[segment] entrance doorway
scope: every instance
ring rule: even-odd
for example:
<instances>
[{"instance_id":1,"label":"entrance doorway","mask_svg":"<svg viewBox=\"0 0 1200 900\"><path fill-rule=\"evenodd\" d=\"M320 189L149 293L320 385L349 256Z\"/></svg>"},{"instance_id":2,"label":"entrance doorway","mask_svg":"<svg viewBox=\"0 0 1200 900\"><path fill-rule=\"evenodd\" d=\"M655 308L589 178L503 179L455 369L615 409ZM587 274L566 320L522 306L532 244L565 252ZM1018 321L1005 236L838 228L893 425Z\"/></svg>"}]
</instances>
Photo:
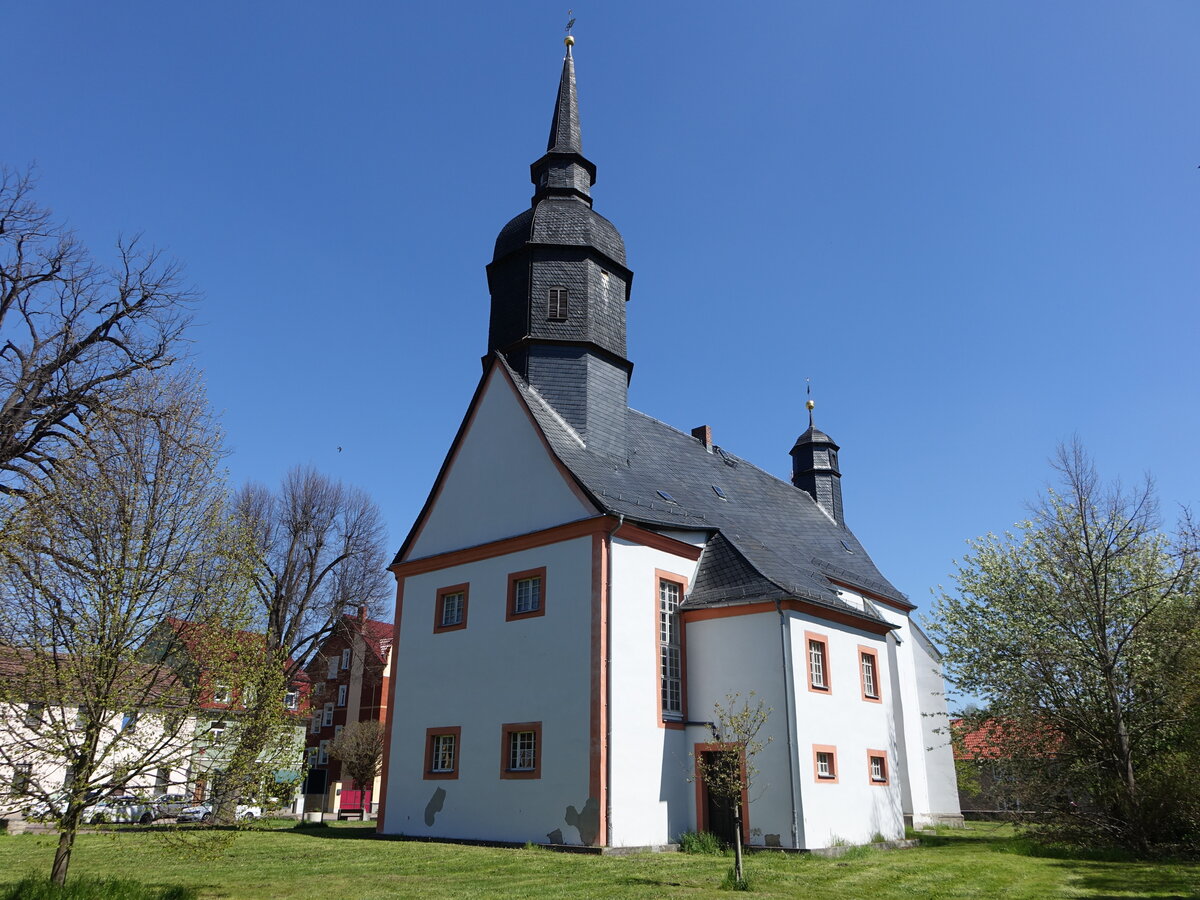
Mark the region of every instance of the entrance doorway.
<instances>
[{"instance_id":1,"label":"entrance doorway","mask_svg":"<svg viewBox=\"0 0 1200 900\"><path fill-rule=\"evenodd\" d=\"M697 830L710 832L728 846L733 846L735 839L735 811L733 798L711 794L704 783L699 765L697 765L696 779L697 791ZM724 750L720 745L707 744L695 746L695 758L710 763ZM742 795L743 813L742 827L743 841L748 832L746 795L744 790Z\"/></svg>"}]
</instances>

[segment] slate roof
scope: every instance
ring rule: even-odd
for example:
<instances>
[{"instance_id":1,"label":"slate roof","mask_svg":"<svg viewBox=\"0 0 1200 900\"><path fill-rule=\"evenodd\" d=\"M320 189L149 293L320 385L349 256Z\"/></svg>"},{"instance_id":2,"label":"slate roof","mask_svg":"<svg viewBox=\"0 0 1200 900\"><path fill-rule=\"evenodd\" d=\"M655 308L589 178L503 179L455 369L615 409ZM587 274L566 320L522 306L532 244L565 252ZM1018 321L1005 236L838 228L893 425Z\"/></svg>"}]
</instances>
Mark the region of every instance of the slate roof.
<instances>
[{"instance_id":1,"label":"slate roof","mask_svg":"<svg viewBox=\"0 0 1200 900\"><path fill-rule=\"evenodd\" d=\"M861 617L879 619L869 608L865 612L840 600L830 579L845 582L908 607L912 604L882 575L851 531L836 524L807 493L715 445L710 453L699 440L631 408L627 420L628 454L624 458L590 450L541 396L498 357L509 373L554 452L602 510L659 530L678 529L706 532L708 537L695 582L684 606L796 597Z\"/></svg>"},{"instance_id":2,"label":"slate roof","mask_svg":"<svg viewBox=\"0 0 1200 900\"><path fill-rule=\"evenodd\" d=\"M507 223L500 232L495 243L493 260L497 261L530 243L536 244L593 247L621 266L627 265L623 238L612 223L576 197L550 196L539 200L535 206L522 212Z\"/></svg>"}]
</instances>

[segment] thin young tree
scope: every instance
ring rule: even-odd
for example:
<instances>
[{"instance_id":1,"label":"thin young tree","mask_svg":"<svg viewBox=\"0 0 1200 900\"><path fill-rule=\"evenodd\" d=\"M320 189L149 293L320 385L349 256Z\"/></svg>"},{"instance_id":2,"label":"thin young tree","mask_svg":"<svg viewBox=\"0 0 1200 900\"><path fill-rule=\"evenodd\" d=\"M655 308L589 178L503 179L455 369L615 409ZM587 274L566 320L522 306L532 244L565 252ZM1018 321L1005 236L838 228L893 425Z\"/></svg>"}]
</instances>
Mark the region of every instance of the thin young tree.
<instances>
[{"instance_id":1,"label":"thin young tree","mask_svg":"<svg viewBox=\"0 0 1200 900\"><path fill-rule=\"evenodd\" d=\"M358 790L371 790L375 779L381 771L386 729L384 724L376 720L350 722L332 742L329 747L329 755L340 761L344 772L352 778Z\"/></svg>"},{"instance_id":2,"label":"thin young tree","mask_svg":"<svg viewBox=\"0 0 1200 900\"><path fill-rule=\"evenodd\" d=\"M51 870L52 881L65 884L76 833L85 807L98 796L153 785L159 768L183 768L192 750L192 729L202 692L198 680L171 665L181 648L161 634L167 619L217 621L227 593L223 575L229 555L220 434L194 374L183 371L172 377L148 372L132 376L92 408L68 449L40 479L29 483L19 502L10 495L0 514L0 651L9 670L0 687L3 728L0 757L6 771L21 766L23 797L10 800L19 805L39 801L43 812L58 820L59 839Z\"/></svg>"},{"instance_id":3,"label":"thin young tree","mask_svg":"<svg viewBox=\"0 0 1200 900\"><path fill-rule=\"evenodd\" d=\"M112 265L98 263L85 246L34 199L34 180L27 174L0 167L0 493L21 492L29 482L46 476L55 459L77 441L85 418L122 389L122 383L137 372L165 367L176 360L194 294L182 284L180 268L136 238L119 240Z\"/></svg>"},{"instance_id":4,"label":"thin young tree","mask_svg":"<svg viewBox=\"0 0 1200 900\"><path fill-rule=\"evenodd\" d=\"M257 485L247 485L236 497L234 509L251 551L251 626L265 636L249 703L234 734L234 744L216 792L215 819L222 824L232 822L238 800L264 782L269 773L260 753L289 722L281 702L285 690L345 613L363 608L378 613L388 595L384 541L385 531L378 507L367 494L304 467L289 472L277 494ZM295 751L302 753L302 740Z\"/></svg>"},{"instance_id":5,"label":"thin young tree","mask_svg":"<svg viewBox=\"0 0 1200 900\"><path fill-rule=\"evenodd\" d=\"M713 710L713 736L717 745L715 749L698 754L695 759L697 773L709 794L729 804L734 818L735 885L745 885L742 826L744 815L743 803L757 772L753 759L772 740L761 741L758 736L769 717L771 711L761 699L752 705L755 695L752 691L743 702L738 693L728 694L724 703L715 703Z\"/></svg>"},{"instance_id":6,"label":"thin young tree","mask_svg":"<svg viewBox=\"0 0 1200 900\"><path fill-rule=\"evenodd\" d=\"M943 593L934 607L929 629L945 649L946 677L960 690L980 698L987 710L986 721L967 724L986 732L989 757L1002 760L1020 782L1022 799L1054 833L1146 849L1155 844L1200 843L1200 794L1186 775L1200 748L1200 677L1193 662L1200 648L1198 576L1200 561L1195 529L1186 516L1174 534L1163 531L1151 479L1134 490L1102 483L1086 451L1077 440L1060 448L1053 463L1059 481L1037 500L1015 534L988 535L970 543L971 551L956 568L957 591Z\"/></svg>"}]
</instances>

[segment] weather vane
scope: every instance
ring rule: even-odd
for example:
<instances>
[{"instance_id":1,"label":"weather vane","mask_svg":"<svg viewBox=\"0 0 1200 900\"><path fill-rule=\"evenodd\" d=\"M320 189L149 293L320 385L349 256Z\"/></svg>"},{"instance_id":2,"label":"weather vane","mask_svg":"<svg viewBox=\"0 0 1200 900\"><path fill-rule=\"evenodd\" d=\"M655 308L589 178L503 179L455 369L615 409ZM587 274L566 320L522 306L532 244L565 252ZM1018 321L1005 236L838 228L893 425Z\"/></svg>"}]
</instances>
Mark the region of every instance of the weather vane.
<instances>
[{"instance_id":1,"label":"weather vane","mask_svg":"<svg viewBox=\"0 0 1200 900\"><path fill-rule=\"evenodd\" d=\"M813 411L815 404L811 397L811 379L806 377L806 391L807 397L805 405L809 415L809 422L811 428L813 425Z\"/></svg>"},{"instance_id":2,"label":"weather vane","mask_svg":"<svg viewBox=\"0 0 1200 900\"><path fill-rule=\"evenodd\" d=\"M568 14L569 18L565 28L566 35L564 42L568 49L574 44L575 40L571 32L576 20L573 16L573 9L569 9Z\"/></svg>"}]
</instances>

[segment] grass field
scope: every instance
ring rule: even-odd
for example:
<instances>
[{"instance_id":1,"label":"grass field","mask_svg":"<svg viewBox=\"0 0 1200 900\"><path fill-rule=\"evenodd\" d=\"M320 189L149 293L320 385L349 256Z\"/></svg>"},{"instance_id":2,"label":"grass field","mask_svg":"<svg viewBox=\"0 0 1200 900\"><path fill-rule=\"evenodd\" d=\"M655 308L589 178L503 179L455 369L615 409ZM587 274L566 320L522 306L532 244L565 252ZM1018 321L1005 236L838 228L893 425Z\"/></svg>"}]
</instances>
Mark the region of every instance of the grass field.
<instances>
[{"instance_id":1,"label":"grass field","mask_svg":"<svg viewBox=\"0 0 1200 900\"><path fill-rule=\"evenodd\" d=\"M238 834L222 855L203 854L200 848L184 849L164 833L149 831L80 835L70 874L130 878L158 886L181 884L197 887L202 898L324 900L334 897L374 900L396 897L446 898L541 897L730 897L718 887L731 863L730 858L669 853L624 857L565 854L539 849L499 849L376 839L370 825L347 824L319 829L254 830ZM1116 861L1039 854L1007 826L978 823L960 831L925 837L920 848L896 851L856 849L840 859L766 853L749 855L746 866L755 895L760 897L891 898L1095 898L1200 898L1200 864ZM27 873L48 873L56 838L51 835L0 836L0 885L14 883Z\"/></svg>"}]
</instances>

